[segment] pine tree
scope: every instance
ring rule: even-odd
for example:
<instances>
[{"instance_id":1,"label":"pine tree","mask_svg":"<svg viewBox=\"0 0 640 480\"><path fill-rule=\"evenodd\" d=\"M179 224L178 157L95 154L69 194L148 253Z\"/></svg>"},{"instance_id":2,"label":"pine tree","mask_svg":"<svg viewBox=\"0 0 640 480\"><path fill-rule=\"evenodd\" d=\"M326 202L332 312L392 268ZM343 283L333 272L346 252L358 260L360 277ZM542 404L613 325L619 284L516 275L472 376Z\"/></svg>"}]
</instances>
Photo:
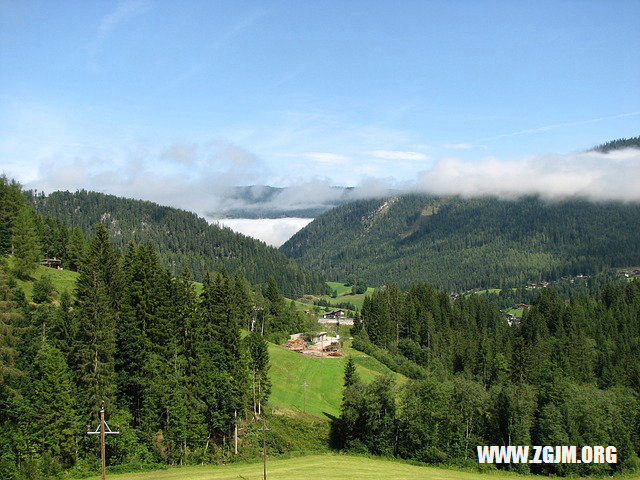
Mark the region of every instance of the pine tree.
<instances>
[{"instance_id":1,"label":"pine tree","mask_svg":"<svg viewBox=\"0 0 640 480\"><path fill-rule=\"evenodd\" d=\"M85 252L86 248L85 243L85 239L80 228L76 226L72 228L66 246L66 258L64 259L67 267L72 270L78 271L85 256Z\"/></svg>"},{"instance_id":2,"label":"pine tree","mask_svg":"<svg viewBox=\"0 0 640 480\"><path fill-rule=\"evenodd\" d=\"M4 175L0 175L0 255L13 254L13 236L15 228L15 223L19 210L25 206L25 201L21 191L21 187L16 181L10 180Z\"/></svg>"},{"instance_id":3,"label":"pine tree","mask_svg":"<svg viewBox=\"0 0 640 480\"><path fill-rule=\"evenodd\" d=\"M21 374L16 365L16 349L19 339L19 324L23 317L17 312L15 302L12 301L13 292L8 283L8 278L1 263L0 265L0 394L0 399L4 399L8 398L11 388L9 383L11 379L15 378ZM2 406L2 400L0 400L0 406Z\"/></svg>"},{"instance_id":4,"label":"pine tree","mask_svg":"<svg viewBox=\"0 0 640 480\"><path fill-rule=\"evenodd\" d=\"M24 441L26 432L22 432L17 424L18 411L23 401L18 387L17 382L23 374L19 367L18 346L21 334L23 330L20 326L23 321L23 317L17 310L17 304L13 300L14 292L8 283L8 278L3 263L0 261L0 478L17 478L16 466L17 462L17 452L16 445Z\"/></svg>"},{"instance_id":5,"label":"pine tree","mask_svg":"<svg viewBox=\"0 0 640 480\"><path fill-rule=\"evenodd\" d=\"M33 213L25 206L20 208L16 217L14 230L12 239L14 258L14 270L17 276L24 279L28 278L34 272L41 255L41 250L33 216Z\"/></svg>"},{"instance_id":6,"label":"pine tree","mask_svg":"<svg viewBox=\"0 0 640 480\"><path fill-rule=\"evenodd\" d=\"M198 301L190 271L186 268L175 281L175 287L172 293L172 303L174 307L174 324L173 329L176 335L176 355L172 360L178 371L173 381L177 383L184 381L183 393L187 415L183 418L186 422L186 432L183 439L182 446L183 454L202 444L207 437L207 427L205 419L206 405L203 391L199 366L202 339L200 335L203 331L198 310ZM180 361L184 361L184 378L180 378ZM175 436L179 438L182 424L176 426ZM180 409L182 400L175 398L176 409Z\"/></svg>"},{"instance_id":7,"label":"pine tree","mask_svg":"<svg viewBox=\"0 0 640 480\"><path fill-rule=\"evenodd\" d=\"M149 354L153 352L161 358L166 356L166 342L160 342L151 337L159 332L171 333L169 329L155 326L160 317L159 306L165 301L158 260L152 247L142 245L136 246L131 242L123 259L121 268L122 284L128 286L123 291L119 304L120 310L116 341L118 354L115 364L119 397L127 404L133 416L134 425L139 426L142 421L141 417L144 404L144 390L152 380L153 371L149 372L146 367Z\"/></svg>"},{"instance_id":8,"label":"pine tree","mask_svg":"<svg viewBox=\"0 0 640 480\"><path fill-rule=\"evenodd\" d=\"M344 387L347 388L356 383L359 382L359 377L357 373L355 364L352 357L349 356L346 363L344 371Z\"/></svg>"},{"instance_id":9,"label":"pine tree","mask_svg":"<svg viewBox=\"0 0 640 480\"><path fill-rule=\"evenodd\" d=\"M220 273L213 275L209 273L204 277L200 308L201 317L199 331L196 335L198 339L196 363L199 375L197 388L199 399L206 405L205 414L205 419L207 426L207 442L218 432L224 432L231 421L234 401L229 394L233 389L233 381L230 370L229 357L225 345L227 340L222 338L225 331L228 316L231 312L228 278Z\"/></svg>"},{"instance_id":10,"label":"pine tree","mask_svg":"<svg viewBox=\"0 0 640 480\"><path fill-rule=\"evenodd\" d=\"M115 391L114 359L116 346L116 339L118 276L117 255L110 241L106 228L100 224L90 245L87 261L82 264L76 286L76 305L75 310L78 320L78 333L74 366L78 376L79 387L82 397L82 412L90 418L86 418L86 422L93 422L97 415L102 401L106 401L107 407L113 403Z\"/></svg>"},{"instance_id":11,"label":"pine tree","mask_svg":"<svg viewBox=\"0 0 640 480\"><path fill-rule=\"evenodd\" d=\"M50 332L49 337L52 344L63 352L68 365L73 362L72 354L75 350L75 343L77 339L78 330L77 317L72 310L73 299L66 289L60 296L60 307L56 312L56 316L51 321Z\"/></svg>"},{"instance_id":12,"label":"pine tree","mask_svg":"<svg viewBox=\"0 0 640 480\"><path fill-rule=\"evenodd\" d=\"M35 303L47 303L52 301L53 297L54 290L54 286L49 275L45 274L38 279L34 282L33 287L33 293L32 298Z\"/></svg>"},{"instance_id":13,"label":"pine tree","mask_svg":"<svg viewBox=\"0 0 640 480\"><path fill-rule=\"evenodd\" d=\"M78 433L81 429L74 407L73 388L66 362L61 351L44 341L41 346L35 358L34 370L31 375L33 380L30 399L32 416L30 430L37 435L37 445L41 454L47 454L60 460L66 467L74 463Z\"/></svg>"}]
</instances>

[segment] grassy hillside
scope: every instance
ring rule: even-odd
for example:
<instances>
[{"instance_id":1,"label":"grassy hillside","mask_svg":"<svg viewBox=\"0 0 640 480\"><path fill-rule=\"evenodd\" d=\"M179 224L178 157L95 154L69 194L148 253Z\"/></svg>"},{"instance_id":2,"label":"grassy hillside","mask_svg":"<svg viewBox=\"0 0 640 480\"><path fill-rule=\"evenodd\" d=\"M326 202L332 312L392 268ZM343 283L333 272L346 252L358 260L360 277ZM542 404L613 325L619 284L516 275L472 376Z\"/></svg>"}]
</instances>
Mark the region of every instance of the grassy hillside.
<instances>
[{"instance_id":1,"label":"grassy hillside","mask_svg":"<svg viewBox=\"0 0 640 480\"><path fill-rule=\"evenodd\" d=\"M398 197L359 201L340 206L320 216L297 233L280 248L282 252L305 266L323 271L330 281L356 276L373 286L395 281L405 288L422 280L457 292L470 289L520 285L580 274L593 274L609 268L640 263L640 203L593 202L577 199L549 202L537 197L525 197L515 200L502 200L492 197L466 199L458 197L432 197L420 195L407 195Z\"/></svg>"},{"instance_id":2,"label":"grassy hillside","mask_svg":"<svg viewBox=\"0 0 640 480\"><path fill-rule=\"evenodd\" d=\"M17 280L18 285L24 292L28 300L31 300L33 291L33 285L34 281L40 278L44 275L48 275L52 282L57 294L54 294L54 300L57 299L60 294L66 290L73 295L76 280L79 273L68 270L59 270L39 265L38 266L32 276L32 280L27 281ZM10 269L12 266L12 258L8 257L7 262Z\"/></svg>"},{"instance_id":3,"label":"grassy hillside","mask_svg":"<svg viewBox=\"0 0 640 480\"><path fill-rule=\"evenodd\" d=\"M342 398L344 367L348 357L328 357L324 358L312 357L293 352L276 345L269 344L269 350L271 363L270 376L272 387L269 403L274 410L292 411L302 411L304 406L304 382L307 382L307 404L306 413L323 417L327 414L334 416L339 415ZM356 364L358 373L364 381L370 382L376 375L386 373L395 375L385 366L374 358L347 347L344 353L352 356Z\"/></svg>"},{"instance_id":4,"label":"grassy hillside","mask_svg":"<svg viewBox=\"0 0 640 480\"><path fill-rule=\"evenodd\" d=\"M365 295L371 295L375 290L370 286L364 294L352 294L351 292L352 286L348 286L341 282L328 281L326 283L329 288L337 292L337 297L334 298L329 295L312 295L308 294L295 303L297 308L299 304L301 309L308 309L313 307L313 301L323 300L332 305L338 305L342 303L348 302L354 305L359 311L362 307ZM332 307L326 307L325 311Z\"/></svg>"}]
</instances>

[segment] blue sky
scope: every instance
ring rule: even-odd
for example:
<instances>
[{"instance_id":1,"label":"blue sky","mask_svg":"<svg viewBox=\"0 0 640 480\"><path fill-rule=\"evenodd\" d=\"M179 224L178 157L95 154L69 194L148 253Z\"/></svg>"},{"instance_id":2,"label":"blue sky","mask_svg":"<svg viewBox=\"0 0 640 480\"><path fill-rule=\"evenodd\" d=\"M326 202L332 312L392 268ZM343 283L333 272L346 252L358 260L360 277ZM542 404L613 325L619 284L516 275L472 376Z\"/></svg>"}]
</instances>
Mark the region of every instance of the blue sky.
<instances>
[{"instance_id":1,"label":"blue sky","mask_svg":"<svg viewBox=\"0 0 640 480\"><path fill-rule=\"evenodd\" d=\"M636 1L316 1L80 1L0 1L0 170L30 186L49 190L85 188L149 199L201 211L208 194L234 184L298 185L315 181L339 185L398 185L415 182L457 165L465 171L483 171L505 162L530 162L534 156L560 155L562 159L605 140L640 135L640 3ZM564 163L547 160L548 169Z\"/></svg>"}]
</instances>

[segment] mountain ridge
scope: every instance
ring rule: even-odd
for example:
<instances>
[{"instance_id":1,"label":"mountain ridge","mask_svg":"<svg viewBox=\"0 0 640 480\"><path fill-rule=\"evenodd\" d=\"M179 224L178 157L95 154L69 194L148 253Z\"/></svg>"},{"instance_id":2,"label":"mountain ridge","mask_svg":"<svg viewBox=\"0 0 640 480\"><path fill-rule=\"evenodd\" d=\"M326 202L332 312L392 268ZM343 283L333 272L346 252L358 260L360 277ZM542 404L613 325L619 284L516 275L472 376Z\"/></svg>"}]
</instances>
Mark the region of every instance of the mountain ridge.
<instances>
[{"instance_id":1,"label":"mountain ridge","mask_svg":"<svg viewBox=\"0 0 640 480\"><path fill-rule=\"evenodd\" d=\"M455 196L445 197L411 194L400 196L358 201L343 205L321 215L297 233L279 249L284 253L307 267L321 270L332 280L356 276L375 286L395 281L403 287L422 280L457 291L480 287L514 286L567 275L595 273L604 269L640 263L640 246L637 241L640 231L640 204L625 204L618 202L593 202L577 199L549 202L533 196L512 200L502 200L495 197L464 198Z\"/></svg>"},{"instance_id":2,"label":"mountain ridge","mask_svg":"<svg viewBox=\"0 0 640 480\"><path fill-rule=\"evenodd\" d=\"M29 201L38 212L55 218L70 226L78 226L86 233L92 233L98 223L105 223L116 246L123 247L130 241L141 243L151 242L155 244L163 264L177 273L187 266L199 280L207 270L216 270L221 264L232 273L240 270L252 284L266 283L272 275L286 295L299 296L310 291L324 293L324 279L317 273L302 268L273 248L261 241L208 222L194 213L148 201L131 199L82 190L73 193L58 191L47 195L25 192Z\"/></svg>"}]
</instances>

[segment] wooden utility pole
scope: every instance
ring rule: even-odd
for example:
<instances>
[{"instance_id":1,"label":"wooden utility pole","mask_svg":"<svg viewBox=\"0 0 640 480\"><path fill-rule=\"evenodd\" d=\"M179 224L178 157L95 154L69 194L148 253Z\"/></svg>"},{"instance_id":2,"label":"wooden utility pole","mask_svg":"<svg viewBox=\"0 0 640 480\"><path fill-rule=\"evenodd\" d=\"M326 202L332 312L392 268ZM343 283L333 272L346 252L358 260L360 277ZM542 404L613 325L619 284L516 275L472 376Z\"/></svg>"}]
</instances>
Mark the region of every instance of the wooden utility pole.
<instances>
[{"instance_id":1,"label":"wooden utility pole","mask_svg":"<svg viewBox=\"0 0 640 480\"><path fill-rule=\"evenodd\" d=\"M263 424L261 428L263 432L263 480L267 480L266 453L266 431L271 429L269 429L266 425L264 417L263 420Z\"/></svg>"},{"instance_id":2,"label":"wooden utility pole","mask_svg":"<svg viewBox=\"0 0 640 480\"><path fill-rule=\"evenodd\" d=\"M238 429L237 410L234 410L234 454L237 455L238 453Z\"/></svg>"},{"instance_id":3,"label":"wooden utility pole","mask_svg":"<svg viewBox=\"0 0 640 480\"><path fill-rule=\"evenodd\" d=\"M95 431L89 431L86 433L89 435L100 435L101 449L101 464L102 480L106 480L106 465L105 442L105 435L110 434L119 434L119 432L112 431L106 422L104 418L105 414L105 403L103 400L101 403L100 418L100 424ZM89 426L87 426L88 431L89 430Z\"/></svg>"},{"instance_id":4,"label":"wooden utility pole","mask_svg":"<svg viewBox=\"0 0 640 480\"><path fill-rule=\"evenodd\" d=\"M306 377L303 384L304 390L304 395L303 412L306 413L306 394L307 384Z\"/></svg>"}]
</instances>

